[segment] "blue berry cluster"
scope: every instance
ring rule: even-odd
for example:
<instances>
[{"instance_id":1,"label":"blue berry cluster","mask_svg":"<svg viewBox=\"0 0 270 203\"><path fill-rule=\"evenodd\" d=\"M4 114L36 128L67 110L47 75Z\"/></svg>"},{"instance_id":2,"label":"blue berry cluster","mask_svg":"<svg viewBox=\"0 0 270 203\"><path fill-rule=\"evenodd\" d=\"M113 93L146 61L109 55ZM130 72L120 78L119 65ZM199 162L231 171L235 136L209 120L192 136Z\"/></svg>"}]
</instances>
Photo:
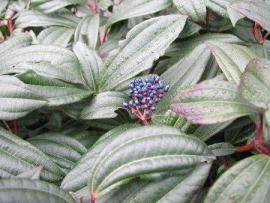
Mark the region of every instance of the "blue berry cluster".
<instances>
[{"instance_id":1,"label":"blue berry cluster","mask_svg":"<svg viewBox=\"0 0 270 203\"><path fill-rule=\"evenodd\" d=\"M158 103L169 89L169 85L165 85L164 81L159 77L157 76L151 76L150 78L142 79L136 79L130 83L129 87L130 89L128 93L127 94L131 99L128 103L126 102L123 103L123 106L129 109L139 118L145 118L145 116L149 117L150 116L152 112L156 110L155 104Z\"/></svg>"}]
</instances>

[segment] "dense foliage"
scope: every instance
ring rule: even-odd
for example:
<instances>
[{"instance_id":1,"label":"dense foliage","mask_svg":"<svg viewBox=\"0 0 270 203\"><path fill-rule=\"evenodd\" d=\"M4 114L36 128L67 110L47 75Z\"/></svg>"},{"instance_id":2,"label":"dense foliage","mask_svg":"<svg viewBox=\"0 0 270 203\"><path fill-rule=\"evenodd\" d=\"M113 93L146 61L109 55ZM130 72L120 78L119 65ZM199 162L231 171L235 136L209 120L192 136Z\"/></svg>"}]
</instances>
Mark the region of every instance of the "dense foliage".
<instances>
[{"instance_id":1,"label":"dense foliage","mask_svg":"<svg viewBox=\"0 0 270 203\"><path fill-rule=\"evenodd\" d=\"M0 5L0 150L0 203L66 202L117 203L203 203L242 202L249 203L268 202L270 197L270 187L268 179L270 175L270 60L270 42L268 38L270 27L270 1L265 0L74 0L1 0Z\"/></svg>"}]
</instances>

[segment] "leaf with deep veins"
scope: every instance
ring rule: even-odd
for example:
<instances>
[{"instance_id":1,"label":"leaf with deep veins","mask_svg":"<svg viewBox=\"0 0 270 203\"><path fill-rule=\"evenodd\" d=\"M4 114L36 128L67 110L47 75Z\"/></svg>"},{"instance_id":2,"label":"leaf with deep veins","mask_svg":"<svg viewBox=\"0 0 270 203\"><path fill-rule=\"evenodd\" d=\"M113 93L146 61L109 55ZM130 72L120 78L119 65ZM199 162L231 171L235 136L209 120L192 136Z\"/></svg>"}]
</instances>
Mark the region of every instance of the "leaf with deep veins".
<instances>
[{"instance_id":1,"label":"leaf with deep veins","mask_svg":"<svg viewBox=\"0 0 270 203\"><path fill-rule=\"evenodd\" d=\"M247 66L244 72L241 77L241 84L239 88L240 90L241 95L251 103L257 107L265 109L270 109L270 79L269 81L270 73L270 61L262 58L258 58L251 61Z\"/></svg>"},{"instance_id":2,"label":"leaf with deep veins","mask_svg":"<svg viewBox=\"0 0 270 203\"><path fill-rule=\"evenodd\" d=\"M256 22L262 26L265 29L269 31L270 29L270 20L269 15L270 5L266 4L264 1L246 0L248 1L243 1L237 2L231 5L231 9L232 8L236 10L248 18Z\"/></svg>"},{"instance_id":3,"label":"leaf with deep veins","mask_svg":"<svg viewBox=\"0 0 270 203\"><path fill-rule=\"evenodd\" d=\"M223 122L247 115L253 115L259 113L258 109L249 103L243 98L241 96L238 90L238 86L229 82L212 79L200 83L196 85L191 89L180 93L179 97L179 101L175 101L170 106L173 111L189 120L190 122L200 124L210 124Z\"/></svg>"},{"instance_id":4,"label":"leaf with deep veins","mask_svg":"<svg viewBox=\"0 0 270 203\"><path fill-rule=\"evenodd\" d=\"M205 144L197 138L185 135L173 127L161 126L144 126L125 131L114 139L100 152L92 166L88 183L92 196L99 197L114 189L118 186L123 184L135 177L144 176L148 174L172 171L191 167L199 163L215 159L211 152Z\"/></svg>"},{"instance_id":5,"label":"leaf with deep veins","mask_svg":"<svg viewBox=\"0 0 270 203\"><path fill-rule=\"evenodd\" d=\"M265 155L255 155L250 157L243 160L236 164L222 175L214 184L210 189L203 203L224 203L233 202L254 203L256 202L265 203L269 202L270 186L269 178L270 174L270 164L269 157Z\"/></svg>"},{"instance_id":6,"label":"leaf with deep veins","mask_svg":"<svg viewBox=\"0 0 270 203\"><path fill-rule=\"evenodd\" d=\"M168 16L163 16L152 18L141 23L134 27L127 35L125 40L119 42L119 49L112 51L104 63L105 67L100 73L100 90L105 91L112 90L120 84L133 77L145 70L149 69L152 65L154 61L158 59L165 51L173 41L177 38L179 34L182 30L185 24L187 17L182 15L166 15Z\"/></svg>"}]
</instances>

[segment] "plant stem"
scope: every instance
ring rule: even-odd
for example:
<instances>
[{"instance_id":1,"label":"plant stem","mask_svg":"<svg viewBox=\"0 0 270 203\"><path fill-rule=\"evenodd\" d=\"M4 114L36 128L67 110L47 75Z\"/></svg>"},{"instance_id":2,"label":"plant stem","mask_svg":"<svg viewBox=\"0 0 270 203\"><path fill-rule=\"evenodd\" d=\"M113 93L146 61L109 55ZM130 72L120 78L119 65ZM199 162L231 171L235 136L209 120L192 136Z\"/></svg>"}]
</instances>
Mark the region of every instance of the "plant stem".
<instances>
[{"instance_id":1,"label":"plant stem","mask_svg":"<svg viewBox=\"0 0 270 203\"><path fill-rule=\"evenodd\" d=\"M18 135L18 120L14 120L13 124L14 126L14 134L17 135Z\"/></svg>"},{"instance_id":2,"label":"plant stem","mask_svg":"<svg viewBox=\"0 0 270 203\"><path fill-rule=\"evenodd\" d=\"M91 194L91 202L89 203L95 203L96 197L94 194Z\"/></svg>"},{"instance_id":3,"label":"plant stem","mask_svg":"<svg viewBox=\"0 0 270 203\"><path fill-rule=\"evenodd\" d=\"M94 16L95 15L98 13L96 0L92 0L91 3L91 8Z\"/></svg>"}]
</instances>

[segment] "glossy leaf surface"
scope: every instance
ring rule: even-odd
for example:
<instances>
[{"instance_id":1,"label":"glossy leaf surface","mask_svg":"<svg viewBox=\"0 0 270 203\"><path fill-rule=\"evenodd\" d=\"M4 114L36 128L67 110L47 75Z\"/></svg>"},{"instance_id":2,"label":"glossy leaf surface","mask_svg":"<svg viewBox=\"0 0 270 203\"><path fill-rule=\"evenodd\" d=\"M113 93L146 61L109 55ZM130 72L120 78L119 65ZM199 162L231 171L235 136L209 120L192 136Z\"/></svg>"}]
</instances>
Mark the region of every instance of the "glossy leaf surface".
<instances>
[{"instance_id":1,"label":"glossy leaf surface","mask_svg":"<svg viewBox=\"0 0 270 203\"><path fill-rule=\"evenodd\" d=\"M76 140L70 137L61 134L51 133L46 133L33 137L35 138L28 139L28 140L31 144L39 149L48 156L59 166L62 168L69 170L73 169L75 167L76 163L86 151L86 148Z\"/></svg>"},{"instance_id":2,"label":"glossy leaf surface","mask_svg":"<svg viewBox=\"0 0 270 203\"><path fill-rule=\"evenodd\" d=\"M98 197L108 192L118 186L137 176L145 175L153 173L170 171L179 169L179 164L184 168L194 166L195 164L206 161L210 161L214 159L206 145L198 139L184 134L174 128L163 126L146 126L129 130L119 135L104 148L97 157L90 172L89 183L89 187L92 194Z\"/></svg>"},{"instance_id":3,"label":"glossy leaf surface","mask_svg":"<svg viewBox=\"0 0 270 203\"><path fill-rule=\"evenodd\" d=\"M8 51L3 54L1 54L0 59L2 62L0 65L0 73L4 74L11 73L19 73L24 72L27 70L32 70L41 75L46 77L50 77L60 79L65 81L84 84L85 83L81 75L80 68L78 61L76 57L73 52L67 49L61 47L50 45L32 45L34 46L23 47L19 49Z\"/></svg>"},{"instance_id":4,"label":"glossy leaf surface","mask_svg":"<svg viewBox=\"0 0 270 203\"><path fill-rule=\"evenodd\" d=\"M88 179L88 175L93 163L100 152L105 148L107 144L117 136L132 127L132 124L126 124L115 128L114 129L109 131L100 138L90 149L80 160L79 162L74 169L69 172L64 179L61 184L61 188L72 191L76 192L83 189L87 187Z\"/></svg>"},{"instance_id":5,"label":"glossy leaf surface","mask_svg":"<svg viewBox=\"0 0 270 203\"><path fill-rule=\"evenodd\" d=\"M158 59L159 56L163 54L168 47L176 38L179 34L183 28L186 21L186 16L178 15L169 15L167 16L157 17L143 22L136 26L127 34L126 39L119 43L119 49L112 52L105 62L105 67L103 71L101 71L101 78L100 87L103 91L106 90L113 90L117 86L141 72L151 67L154 60Z\"/></svg>"},{"instance_id":6,"label":"glossy leaf surface","mask_svg":"<svg viewBox=\"0 0 270 203\"><path fill-rule=\"evenodd\" d=\"M90 89L95 93L99 92L98 91L98 84L99 72L103 67L103 63L101 59L96 52L88 48L86 44L79 42L78 42L73 46L73 50L79 61L81 66L81 71L84 78L87 84L89 89Z\"/></svg>"},{"instance_id":7,"label":"glossy leaf surface","mask_svg":"<svg viewBox=\"0 0 270 203\"><path fill-rule=\"evenodd\" d=\"M120 108L123 108L123 102L125 101L126 97L125 93L108 91L108 92L99 93L99 94L92 99L88 106L87 106L82 110L81 115L81 119L94 119L109 118L113 118L117 116L117 112L116 114L115 111Z\"/></svg>"},{"instance_id":8,"label":"glossy leaf surface","mask_svg":"<svg viewBox=\"0 0 270 203\"><path fill-rule=\"evenodd\" d=\"M36 92L29 86L25 84L21 81L15 77L11 76L8 76L0 75L0 87L1 91L0 98L0 119L3 120L9 120L16 119L22 117L35 110L43 106L48 102L45 97L44 97Z\"/></svg>"},{"instance_id":9,"label":"glossy leaf surface","mask_svg":"<svg viewBox=\"0 0 270 203\"><path fill-rule=\"evenodd\" d=\"M83 100L83 99L88 97L93 93L89 91L84 89L79 88L76 86L72 84L63 82L60 80L44 77L37 74L32 71L30 71L23 74L18 75L17 77L19 78L27 84L36 92L44 97L48 100L47 106L56 106L73 103Z\"/></svg>"},{"instance_id":10,"label":"glossy leaf surface","mask_svg":"<svg viewBox=\"0 0 270 203\"><path fill-rule=\"evenodd\" d=\"M9 173L15 176L21 173L35 168L39 166L44 166L43 170L42 170L40 175L42 179L51 182L59 182L63 178L64 174L57 165L50 160L46 155L32 145L13 134L7 131L0 127L0 150L1 148L0 157L1 155L0 169Z\"/></svg>"},{"instance_id":11,"label":"glossy leaf surface","mask_svg":"<svg viewBox=\"0 0 270 203\"><path fill-rule=\"evenodd\" d=\"M61 189L57 186L51 183L46 182L38 180L34 180L23 178L14 178L10 179L0 179L0 202L11 203L19 202L22 203L34 203L47 201L45 202L69 203L75 203L74 199L70 196L68 192Z\"/></svg>"}]
</instances>

